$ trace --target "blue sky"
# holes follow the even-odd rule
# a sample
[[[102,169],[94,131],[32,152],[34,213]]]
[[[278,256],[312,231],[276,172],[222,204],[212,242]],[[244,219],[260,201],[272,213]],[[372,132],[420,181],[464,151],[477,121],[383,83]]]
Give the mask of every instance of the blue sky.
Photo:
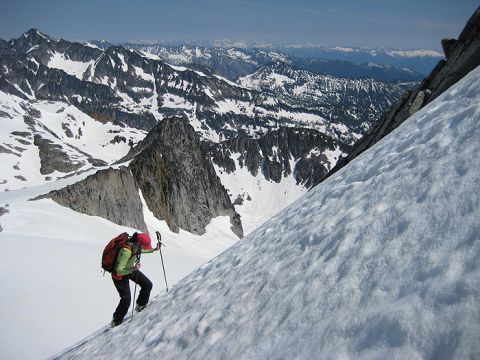
[[[467,20],[478,6],[478,0],[316,0],[173,0],[167,1],[157,0],[0,0],[0,37],[7,40],[18,37],[24,32],[34,27],[56,38],[76,40],[104,39],[111,42],[134,41],[168,41],[181,40],[194,41],[199,40],[210,41],[224,39],[282,44],[289,43],[307,43],[350,46],[440,49],[440,39],[444,37],[457,37]]]

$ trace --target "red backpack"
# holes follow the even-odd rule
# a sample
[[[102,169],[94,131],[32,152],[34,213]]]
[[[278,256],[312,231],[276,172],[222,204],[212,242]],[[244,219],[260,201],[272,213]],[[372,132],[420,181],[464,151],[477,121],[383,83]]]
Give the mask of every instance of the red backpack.
[[[101,265],[104,270],[111,273],[114,269],[117,256],[119,251],[121,247],[126,247],[130,248],[129,244],[127,244],[129,237],[128,233],[124,232],[113,239],[107,244],[103,252]]]

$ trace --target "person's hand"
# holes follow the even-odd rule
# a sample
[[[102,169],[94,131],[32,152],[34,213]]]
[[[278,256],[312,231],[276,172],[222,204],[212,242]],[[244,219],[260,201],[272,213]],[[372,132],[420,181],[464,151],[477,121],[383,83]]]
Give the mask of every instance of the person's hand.
[[[134,270],[139,270],[141,268],[141,264],[140,263],[136,263],[134,266]]]

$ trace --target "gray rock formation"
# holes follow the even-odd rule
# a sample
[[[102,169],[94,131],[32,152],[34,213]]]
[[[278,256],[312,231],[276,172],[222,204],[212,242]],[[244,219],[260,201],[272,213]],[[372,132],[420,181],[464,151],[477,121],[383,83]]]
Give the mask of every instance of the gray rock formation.
[[[241,238],[243,233],[240,217],[235,211],[227,192],[216,174],[210,159],[201,146],[200,139],[186,119],[167,119],[158,124],[137,147],[133,148],[124,160],[132,160],[127,168],[102,170],[77,183],[60,190],[54,191],[42,196],[52,199],[60,204],[85,214],[99,216],[118,224],[132,227],[143,231],[146,230],[139,191],[140,189],[148,207],[158,219],[166,221],[172,231],[178,232],[179,228],[197,234],[204,234],[206,225],[214,218],[220,216],[230,216],[232,231]]]
[[[65,173],[77,170],[85,164],[82,162],[74,163],[66,153],[62,150],[62,146],[58,145],[47,139],[42,138],[40,135],[35,135],[34,140],[34,145],[38,146],[41,165],[40,169],[40,173],[43,175],[50,174],[56,170],[60,171]]]
[[[423,80],[418,89],[414,91],[407,91],[379,120],[354,146],[352,150],[347,157],[341,159],[328,175],[329,176],[337,171],[396,128],[409,117],[435,99],[451,86],[461,79],[469,72],[480,65],[480,6],[469,20],[456,41],[450,39],[443,41],[442,45],[446,52],[446,60],[441,60],[427,78]]]
[[[81,181],[59,190],[53,191],[38,198],[50,198],[61,205],[68,207],[78,212],[93,216],[99,216],[118,224],[134,228],[142,231],[146,231],[147,227],[144,221],[142,204],[138,194],[138,189],[135,180],[130,171],[125,166],[118,169],[113,169],[101,170]]]
[[[9,210],[5,207],[0,207],[0,217],[5,214],[9,212]],[[0,223],[0,232],[4,231],[3,230],[2,226],[1,225]]]
[[[203,234],[211,219],[220,216],[229,216],[232,224],[232,231],[241,238],[243,234],[240,217],[235,211],[227,192],[221,183],[206,152],[202,149],[199,137],[186,119],[175,118],[165,120],[159,123],[136,148],[132,149],[130,156],[136,154],[129,166],[149,208],[157,218],[165,220],[172,230],[177,232],[179,227],[195,234]]]

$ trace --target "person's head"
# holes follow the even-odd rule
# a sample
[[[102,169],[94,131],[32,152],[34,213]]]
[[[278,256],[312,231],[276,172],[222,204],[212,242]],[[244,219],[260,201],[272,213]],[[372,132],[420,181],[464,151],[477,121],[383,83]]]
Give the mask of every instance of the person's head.
[[[152,250],[151,239],[148,233],[137,233],[133,234],[136,235],[136,242],[144,249],[148,250]]]

